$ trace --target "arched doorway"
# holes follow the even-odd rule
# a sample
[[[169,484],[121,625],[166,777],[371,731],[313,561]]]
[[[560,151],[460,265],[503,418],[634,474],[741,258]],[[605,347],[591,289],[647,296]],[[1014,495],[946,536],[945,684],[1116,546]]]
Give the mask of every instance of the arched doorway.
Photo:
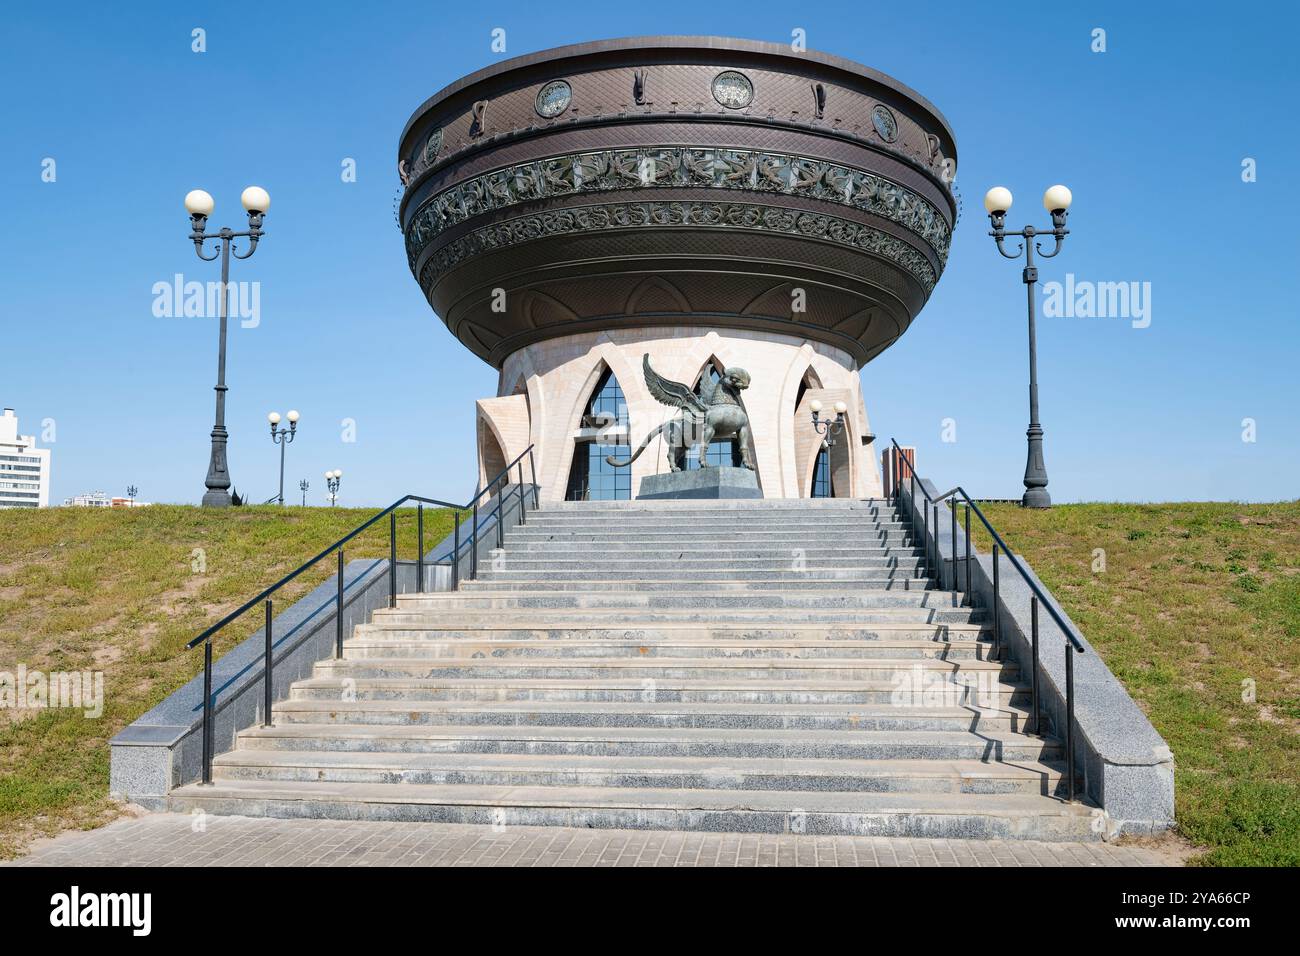
[[[605,368],[598,380],[584,409],[578,431],[574,437],[574,447],[565,496],[566,500],[627,500],[631,498],[631,469],[613,467],[605,460],[608,455],[626,455],[627,407],[625,398],[617,379],[609,368]]]

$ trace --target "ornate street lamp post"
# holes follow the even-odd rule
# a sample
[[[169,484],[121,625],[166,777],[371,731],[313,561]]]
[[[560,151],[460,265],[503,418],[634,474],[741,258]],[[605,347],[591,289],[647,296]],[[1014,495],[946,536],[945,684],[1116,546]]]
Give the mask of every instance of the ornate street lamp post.
[[[836,415],[834,419],[823,419],[819,416],[823,406],[819,400],[813,400],[809,405],[812,416],[812,424],[816,432],[823,437],[824,444],[828,447],[832,446],[836,443],[835,436],[843,431],[845,423],[845,414],[847,410],[847,403],[838,400],[834,405]]]
[[[278,412],[271,412],[267,416],[271,431],[271,436],[274,443],[279,445],[281,450],[280,459],[279,492],[276,500],[282,507],[284,503],[284,482],[285,448],[296,436],[296,427],[300,416],[296,410],[290,410],[286,416],[289,423],[289,428],[277,428],[282,418]]]
[[[130,507],[134,507],[135,499],[138,493],[138,488],[133,484],[126,487],[127,495],[131,503]]]
[[[341,479],[342,471],[337,469],[325,472],[331,507],[334,507]]]
[[[1010,234],[1022,236],[1021,248],[1009,253],[1004,246],[1006,214],[1012,204],[1012,194],[1004,187],[992,187],[983,200],[992,225],[991,233],[1000,252],[1005,258],[1018,259],[1023,252],[1026,262],[1022,277],[1028,293],[1029,371],[1030,422],[1027,431],[1028,447],[1027,462],[1023,481],[1026,489],[1021,502],[1024,507],[1051,508],[1051,500],[1046,488],[1048,481],[1042,450],[1043,430],[1039,421],[1038,390],[1036,360],[1036,314],[1035,285],[1038,275],[1033,256],[1035,248],[1042,258],[1052,258],[1059,253],[1068,230],[1066,224],[1072,193],[1064,185],[1054,185],[1044,193],[1043,205],[1051,215],[1053,225],[1050,234],[1056,242],[1052,251],[1047,253],[1033,237],[1050,232],[1029,226]]]
[[[219,342],[215,423],[211,435],[210,461],[205,482],[206,490],[202,500],[202,505],[223,507],[231,505],[230,486],[226,451],[227,433],[224,422],[226,385],[225,378],[229,268],[230,254],[239,259],[246,259],[252,256],[263,233],[261,227],[270,202],[268,193],[260,187],[250,186],[241,193],[241,201],[248,215],[249,229],[245,232],[235,232],[226,226],[213,234],[205,234],[206,222],[214,207],[214,201],[210,194],[198,189],[190,191],[185,198],[185,207],[190,214],[192,230],[190,236],[199,257],[207,262],[221,256],[221,274],[219,324]],[[206,256],[203,251],[204,242],[209,238],[221,240],[220,250]],[[249,238],[248,251],[242,254],[232,248],[232,240],[241,237]]]
[[[310,485],[306,478],[300,480],[299,485],[300,490],[302,493],[302,506],[305,507],[306,503],[306,495]]]

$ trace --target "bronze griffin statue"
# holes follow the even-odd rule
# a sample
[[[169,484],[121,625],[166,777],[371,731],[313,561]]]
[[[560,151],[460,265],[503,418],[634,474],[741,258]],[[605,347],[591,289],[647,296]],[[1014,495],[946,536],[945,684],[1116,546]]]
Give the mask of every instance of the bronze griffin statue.
[[[685,467],[688,448],[697,443],[700,467],[709,467],[706,457],[710,443],[716,438],[734,438],[740,448],[743,466],[752,471],[755,467],[750,450],[750,429],[748,417],[740,401],[740,392],[750,386],[750,374],[742,368],[727,368],[716,383],[705,382],[698,397],[687,385],[665,379],[653,370],[647,353],[642,357],[646,385],[652,396],[662,404],[682,409],[682,414],[653,429],[629,458],[622,460],[607,455],[606,462],[616,467],[629,465],[638,458],[654,438],[663,431],[668,448],[667,458],[672,472],[682,471]]]

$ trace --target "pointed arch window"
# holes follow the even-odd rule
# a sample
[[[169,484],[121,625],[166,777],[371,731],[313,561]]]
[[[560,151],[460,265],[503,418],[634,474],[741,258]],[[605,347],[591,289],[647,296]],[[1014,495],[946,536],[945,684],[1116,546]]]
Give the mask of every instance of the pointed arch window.
[[[833,496],[831,474],[829,458],[829,449],[823,444],[818,451],[814,467],[812,482],[809,497],[814,498],[828,498]]]
[[[599,379],[585,408],[575,442],[565,500],[627,500],[631,498],[631,469],[627,467],[617,468],[608,464],[606,455],[626,455],[627,415],[626,400],[616,377],[608,367]]]

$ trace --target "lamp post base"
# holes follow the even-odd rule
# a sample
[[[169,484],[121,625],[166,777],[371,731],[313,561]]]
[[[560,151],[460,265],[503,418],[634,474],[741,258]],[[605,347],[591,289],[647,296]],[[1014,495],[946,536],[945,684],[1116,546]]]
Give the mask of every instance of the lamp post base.
[[[1050,495],[1044,487],[1028,488],[1022,498],[1022,507],[1031,508],[1047,509],[1052,507]]]
[[[223,490],[213,489],[206,492],[201,501],[202,506],[207,507],[231,507],[232,501],[229,492]]]

